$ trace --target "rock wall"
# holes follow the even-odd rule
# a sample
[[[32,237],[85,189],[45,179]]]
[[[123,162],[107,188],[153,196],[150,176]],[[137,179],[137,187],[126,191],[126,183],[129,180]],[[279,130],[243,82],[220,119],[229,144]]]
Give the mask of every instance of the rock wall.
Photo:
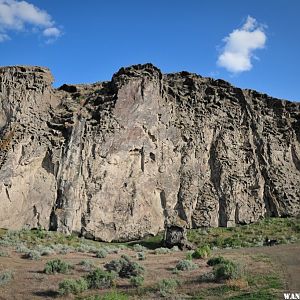
[[[52,230],[58,230],[66,233],[77,232],[87,237],[107,241],[117,240],[121,241],[134,239],[163,230],[165,223],[179,222],[190,228],[206,226],[231,226],[253,222],[266,216],[294,216],[300,213],[300,107],[298,103],[275,99],[251,90],[241,90],[222,80],[216,80],[185,72],[163,75],[154,65],[146,64],[119,69],[110,82],[101,82],[89,85],[64,85],[56,90],[51,85],[53,79],[48,69],[39,67],[4,67],[0,69],[0,227],[17,229],[26,226],[32,228],[40,226]]]

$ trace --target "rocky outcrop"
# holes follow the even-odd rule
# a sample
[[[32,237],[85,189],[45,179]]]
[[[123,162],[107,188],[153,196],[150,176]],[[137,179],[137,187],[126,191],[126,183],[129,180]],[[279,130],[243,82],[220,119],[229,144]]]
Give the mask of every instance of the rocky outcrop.
[[[89,85],[64,85],[58,89],[51,88],[52,77],[48,69],[39,67],[4,67],[0,69],[0,227],[17,229],[26,226],[33,228],[38,226],[67,233],[76,232],[88,237],[106,241],[135,239],[161,231],[167,224],[182,223],[187,228],[215,226],[231,226],[253,222],[266,216],[292,216],[300,213],[300,108],[298,103],[275,99],[251,90],[239,89],[222,80],[216,80],[185,72],[163,75],[154,65],[146,64],[119,69],[110,82],[101,82]]]

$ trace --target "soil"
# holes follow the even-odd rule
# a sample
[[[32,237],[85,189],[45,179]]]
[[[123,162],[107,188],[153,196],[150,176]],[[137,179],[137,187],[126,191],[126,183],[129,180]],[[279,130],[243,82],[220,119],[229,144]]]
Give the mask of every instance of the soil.
[[[78,263],[83,259],[91,259],[97,266],[102,267],[107,262],[113,259],[119,258],[121,254],[127,254],[136,260],[136,252],[129,250],[123,250],[118,254],[110,254],[105,258],[102,259],[96,258],[94,254],[82,253],[70,253],[66,255],[54,255],[42,257],[40,260],[35,261],[22,258],[22,254],[17,253],[11,249],[9,257],[0,257],[0,271],[5,270],[9,270],[13,271],[14,277],[10,282],[5,285],[0,287],[0,300],[9,300],[13,299],[20,300],[54,299],[58,296],[57,292],[59,282],[66,278],[78,278],[88,273]],[[263,254],[269,256],[276,268],[282,273],[285,283],[285,290],[291,292],[300,292],[300,244],[293,244],[268,247],[216,250],[213,254],[221,254],[226,257],[239,260],[244,261],[248,268],[257,270],[261,269],[265,272],[269,265],[252,259],[253,255]],[[160,280],[166,278],[175,278],[185,283],[180,287],[180,292],[184,293],[191,289],[196,290],[206,287],[207,283],[199,283],[198,277],[212,269],[207,265],[205,260],[193,260],[200,266],[196,270],[175,274],[171,273],[177,262],[185,258],[187,252],[175,252],[168,254],[155,255],[150,251],[146,253],[146,260],[138,262],[146,269],[145,280],[145,286],[152,286]],[[75,267],[70,274],[47,275],[42,272],[47,261],[55,258],[59,258],[72,263]],[[132,288],[128,280],[117,280],[117,288],[124,291],[130,291]],[[65,296],[59,299],[76,299],[71,295]],[[95,291],[89,291],[84,294],[95,294]],[[103,293],[106,291],[97,291],[97,293]]]

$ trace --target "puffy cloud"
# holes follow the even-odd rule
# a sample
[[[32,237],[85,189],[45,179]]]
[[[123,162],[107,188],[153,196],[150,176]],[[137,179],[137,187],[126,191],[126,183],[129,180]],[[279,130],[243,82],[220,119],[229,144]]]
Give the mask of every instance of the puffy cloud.
[[[0,42],[3,42],[10,39],[8,35],[3,33],[0,33]]]
[[[250,16],[249,15],[245,23],[240,29],[236,29],[223,39],[225,45],[222,52],[218,58],[217,65],[225,68],[229,71],[233,73],[237,73],[252,70],[252,65],[251,60],[254,56],[253,53],[256,49],[260,49],[264,48],[266,41],[266,35],[264,31],[264,27],[257,23],[256,19],[255,19]]]
[[[50,15],[45,11],[40,9],[32,4],[25,1],[9,0],[0,0],[0,43],[8,39],[9,39],[8,32],[15,30],[20,31],[25,30],[30,27],[39,28],[37,29],[43,30],[43,35],[47,37],[58,38],[61,34],[60,30],[53,26],[55,23]]]
[[[54,27],[49,27],[51,28],[47,28],[43,31],[43,35],[47,37],[59,37],[61,34],[60,30],[58,28]]]

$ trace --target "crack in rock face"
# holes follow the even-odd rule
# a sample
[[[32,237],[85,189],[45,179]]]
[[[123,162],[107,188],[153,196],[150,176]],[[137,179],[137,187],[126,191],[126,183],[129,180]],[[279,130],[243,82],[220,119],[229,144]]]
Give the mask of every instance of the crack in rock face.
[[[79,233],[88,238],[105,241],[128,241],[155,234],[167,228],[192,228],[218,226],[232,226],[254,222],[267,216],[297,216],[300,212],[300,108],[298,103],[275,99],[252,90],[239,89],[222,80],[215,80],[186,72],[163,74],[154,65],[147,64],[122,68],[114,75],[111,81],[92,84],[64,85],[57,90],[52,87],[53,76],[47,68],[17,66],[0,68],[0,227],[13,229],[41,227],[66,233]],[[171,239],[183,240],[181,235],[176,234]]]

